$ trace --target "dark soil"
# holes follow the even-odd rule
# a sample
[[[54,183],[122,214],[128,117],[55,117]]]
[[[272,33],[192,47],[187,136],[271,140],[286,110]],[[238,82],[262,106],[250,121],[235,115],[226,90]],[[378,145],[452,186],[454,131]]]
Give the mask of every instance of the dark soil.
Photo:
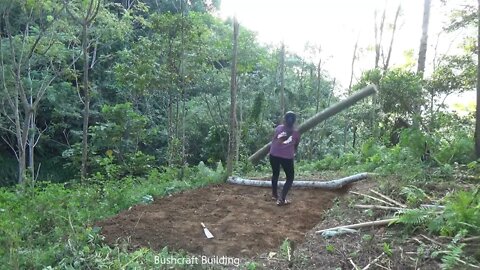
[[[354,269],[353,262],[360,270],[370,264],[369,269],[396,269],[400,270],[411,269],[440,269],[439,262],[418,254],[418,248],[422,249],[426,255],[431,254],[435,247],[423,239],[424,245],[411,240],[415,237],[405,235],[401,226],[397,225],[386,227],[365,227],[352,234],[346,234],[328,238],[316,233],[316,231],[337,226],[387,218],[393,214],[389,211],[375,210],[376,211],[357,209],[350,206],[356,203],[365,203],[361,197],[349,194],[336,202],[324,215],[322,221],[305,234],[304,240],[295,250],[295,257],[293,263],[288,262],[285,258],[277,257],[269,260],[268,254],[263,254],[259,258],[263,269],[273,270],[278,269],[306,270],[329,269]],[[367,194],[369,190],[377,188],[379,182],[373,181],[362,181],[354,184],[350,190]],[[391,254],[380,255],[390,249]],[[380,257],[376,262],[372,263],[379,255]]]
[[[152,204],[135,206],[109,219],[100,222],[96,225],[102,227],[101,233],[105,236],[105,241],[111,245],[124,241],[128,243],[130,248],[148,247],[154,250],[159,250],[166,246],[175,250],[183,250],[194,254],[212,256],[226,256],[244,258],[250,258],[272,250],[277,250],[286,238],[302,244],[306,233],[313,228],[321,221],[325,211],[331,207],[334,199],[346,190],[332,191],[327,191],[315,189],[292,189],[289,194],[292,204],[280,207],[271,199],[271,189],[267,188],[250,187],[224,184],[184,192],[161,198],[156,198]],[[204,222],[215,237],[211,239],[206,238],[199,222]]]

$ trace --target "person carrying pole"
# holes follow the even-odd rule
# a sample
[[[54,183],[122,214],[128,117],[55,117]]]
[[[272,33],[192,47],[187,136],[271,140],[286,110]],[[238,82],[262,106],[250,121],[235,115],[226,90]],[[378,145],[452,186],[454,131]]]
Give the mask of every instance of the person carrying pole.
[[[285,205],[291,203],[286,198],[288,192],[292,185],[294,178],[294,157],[300,141],[300,134],[295,126],[296,118],[296,114],[289,110],[284,117],[284,123],[276,127],[272,140],[269,155],[269,159],[272,170],[272,199],[276,200],[278,206]],[[280,165],[283,169],[286,176],[286,181],[281,194],[279,198],[278,196],[277,189],[280,170]]]

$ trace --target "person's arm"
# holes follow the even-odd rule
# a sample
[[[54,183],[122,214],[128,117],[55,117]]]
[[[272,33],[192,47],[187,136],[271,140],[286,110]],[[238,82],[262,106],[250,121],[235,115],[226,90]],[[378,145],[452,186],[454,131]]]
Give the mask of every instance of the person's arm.
[[[297,152],[300,141],[300,135],[297,130],[297,134],[296,138],[297,137],[295,141],[295,152]]]
[[[276,138],[278,136],[279,130],[279,126],[275,127],[273,132],[272,139],[271,141],[273,142]]]

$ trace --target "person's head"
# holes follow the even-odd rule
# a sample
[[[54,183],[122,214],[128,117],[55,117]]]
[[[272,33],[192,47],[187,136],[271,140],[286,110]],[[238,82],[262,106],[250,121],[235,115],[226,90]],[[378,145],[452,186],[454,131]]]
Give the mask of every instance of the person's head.
[[[294,113],[295,112],[289,111],[285,114],[284,118],[284,122],[287,127],[292,128],[293,128],[294,125],[296,120],[296,114]]]

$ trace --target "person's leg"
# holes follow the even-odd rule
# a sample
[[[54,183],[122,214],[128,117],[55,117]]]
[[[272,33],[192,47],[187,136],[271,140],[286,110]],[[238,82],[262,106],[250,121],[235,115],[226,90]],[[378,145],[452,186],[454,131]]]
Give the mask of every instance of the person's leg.
[[[285,202],[286,197],[293,183],[294,179],[294,160],[292,159],[282,159],[282,160],[281,164],[285,172],[286,176],[286,182],[283,188],[282,193],[280,199],[282,203]]]
[[[272,169],[272,176],[271,180],[272,184],[272,195],[274,198],[278,198],[277,188],[280,171],[280,162],[279,158],[269,155],[270,164]]]

